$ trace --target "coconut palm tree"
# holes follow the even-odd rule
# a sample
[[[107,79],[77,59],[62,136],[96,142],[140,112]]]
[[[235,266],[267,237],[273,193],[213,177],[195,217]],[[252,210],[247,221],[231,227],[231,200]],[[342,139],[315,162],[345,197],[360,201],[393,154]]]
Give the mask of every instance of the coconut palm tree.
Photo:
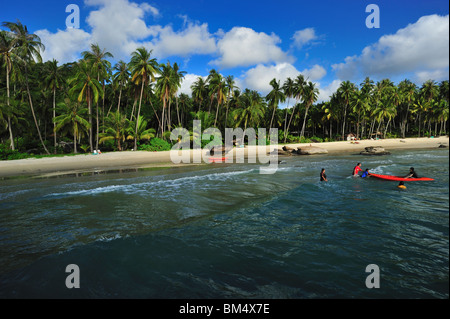
[[[296,107],[303,98],[304,93],[305,91],[306,81],[303,75],[301,74],[300,73],[294,81],[294,85],[292,93],[294,98],[296,99],[296,102],[293,108],[288,125],[286,131],[286,136],[287,134],[288,136],[291,123],[294,116]]]
[[[155,77],[159,72],[158,65],[155,58],[151,58],[152,51],[153,50],[149,51],[143,47],[140,47],[133,52],[131,60],[129,64],[132,75],[132,80],[136,85],[141,84],[140,98],[139,103],[139,108],[138,108],[136,125],[135,134],[135,141],[134,150],[137,151],[137,141],[138,127],[144,89],[144,85],[149,85],[150,83],[155,81]],[[163,123],[160,124],[164,125]]]
[[[198,77],[196,81],[191,85],[192,95],[193,98],[196,103],[198,103],[198,113],[199,111],[200,113],[203,100],[204,100],[208,93],[207,87],[207,83],[202,77]]]
[[[344,102],[343,108],[343,119],[342,134],[342,138],[346,137],[345,136],[345,130],[348,107],[350,104],[350,100],[356,89],[355,85],[349,81],[343,81],[337,91],[338,95],[342,98]]]
[[[105,92],[105,80],[109,80],[111,71],[111,63],[105,59],[109,58],[113,58],[113,55],[105,50],[101,50],[98,44],[91,44],[91,51],[86,51],[82,52],[83,57],[88,63],[92,69],[97,78],[98,82],[102,83],[102,91]],[[98,102],[96,102],[96,149],[98,149],[99,139],[99,109]],[[102,106],[102,122],[104,127],[104,111],[105,93],[102,96],[103,105]]]
[[[56,117],[56,94],[57,90],[63,86],[65,82],[65,78],[63,75],[63,66],[58,66],[58,62],[54,59],[45,63],[45,73],[46,75],[44,79],[44,85],[52,91],[53,99],[53,119]],[[56,124],[53,120],[54,127],[54,145],[55,149],[54,152],[56,155],[57,140],[57,136],[55,130]]]
[[[155,133],[156,133],[155,129],[152,128],[148,129],[148,122],[141,116],[136,124],[135,121],[130,122],[130,124],[127,131],[128,135],[127,139],[130,140],[139,140],[137,141],[146,140],[150,140],[150,139],[155,137]],[[138,127],[137,131],[136,132],[135,127]]]
[[[9,110],[6,110],[7,114],[7,124],[10,137],[10,149],[15,150],[14,138],[12,130],[11,120],[11,116],[9,111],[10,105],[10,76],[15,58],[14,47],[15,43],[13,39],[8,32],[4,31],[0,31],[0,60],[2,60],[4,65],[6,69],[6,85],[7,91],[6,108]]]
[[[266,97],[266,100],[268,103],[273,109],[273,111],[269,129],[271,129],[275,115],[275,113],[278,107],[279,103],[281,103],[285,102],[286,98],[286,97],[281,87],[280,82],[281,81],[277,81],[275,78],[271,80],[270,84],[272,87],[272,89]]]
[[[258,92],[246,89],[242,95],[240,96],[239,103],[241,107],[235,110],[233,115],[235,122],[235,128],[239,127],[244,123],[244,131],[249,127],[253,127],[258,126],[260,122],[264,116],[266,106],[263,99]]]
[[[120,111],[121,100],[123,88],[125,87],[129,80],[130,76],[130,72],[128,68],[128,64],[126,63],[122,60],[121,60],[114,66],[114,70],[117,72],[113,75],[113,80],[115,84],[115,85],[119,86],[119,96],[117,108],[117,111]]]
[[[100,138],[99,143],[103,143],[110,140],[115,140],[117,144],[117,150],[122,151],[121,141],[123,143],[126,139],[128,130],[130,126],[130,122],[125,115],[120,112],[121,111],[111,112],[105,121],[106,128],[104,133],[100,133]]]
[[[61,114],[53,119],[56,125],[54,129],[55,133],[59,131],[63,131],[62,134],[65,135],[69,132],[71,132],[73,136],[74,142],[74,153],[77,153],[77,138],[81,136],[88,130],[90,126],[89,122],[85,119],[87,108],[83,107],[81,103],[77,101],[75,103],[68,98],[64,98],[64,103],[57,104],[59,105]]]
[[[215,116],[214,127],[217,127],[217,122],[219,110],[221,105],[227,101],[227,94],[228,90],[224,79],[222,75],[214,70],[211,70],[210,74],[208,77],[208,87],[210,98],[210,109],[213,101],[215,97],[217,101],[216,115]]]
[[[236,90],[240,90],[239,89],[235,84],[234,76],[230,75],[225,78],[225,84],[227,92],[226,97],[227,104],[226,105],[226,113],[225,117],[224,128],[227,128],[228,122],[228,116],[230,104],[230,101]]]
[[[162,132],[162,136],[164,136],[165,127],[167,122],[167,127],[170,129],[169,119],[170,115],[170,109],[166,115],[166,111],[175,91],[176,79],[174,75],[173,69],[168,61],[167,64],[160,64],[160,70],[159,77],[157,77],[156,87],[155,88],[157,93],[156,93],[163,104],[162,114],[161,118],[162,122],[162,126],[161,130]]]
[[[92,119],[92,103],[97,103],[100,96],[103,96],[104,92],[100,83],[93,75],[93,71],[89,64],[84,60],[80,60],[76,66],[76,75],[68,82],[71,87],[69,91],[69,95],[77,94],[77,101],[81,103],[83,100],[87,102],[88,107],[89,123],[89,139],[90,151],[93,152],[93,142]]]
[[[305,110],[305,114],[302,128],[300,136],[300,138],[304,137],[306,121],[307,119],[309,108],[317,101],[319,93],[319,91],[315,84],[312,82],[310,80],[306,86],[305,85],[304,92]]]
[[[287,119],[290,100],[294,95],[295,91],[295,84],[293,80],[289,77],[285,80],[285,81],[282,88],[286,98],[287,98],[287,106],[285,112],[284,131],[284,143],[286,143],[287,137]]]
[[[19,65],[24,68],[25,83],[31,110],[34,121],[41,144],[47,154],[50,154],[43,140],[33,106],[33,102],[29,86],[29,81],[28,74],[30,65],[35,62],[42,62],[42,58],[40,52],[45,50],[45,46],[42,44],[40,39],[37,35],[29,33],[27,27],[19,21],[15,22],[4,22],[2,26],[9,28],[9,34],[12,38],[14,43],[13,48],[15,55],[18,59]]]

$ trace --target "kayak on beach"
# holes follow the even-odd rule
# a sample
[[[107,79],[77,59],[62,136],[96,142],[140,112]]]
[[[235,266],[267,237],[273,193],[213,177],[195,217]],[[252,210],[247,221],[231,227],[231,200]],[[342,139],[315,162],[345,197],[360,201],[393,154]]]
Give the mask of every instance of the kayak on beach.
[[[434,179],[430,178],[406,178],[395,176],[388,175],[384,175],[374,174],[370,173],[369,176],[385,180],[394,181],[409,181],[434,181]]]

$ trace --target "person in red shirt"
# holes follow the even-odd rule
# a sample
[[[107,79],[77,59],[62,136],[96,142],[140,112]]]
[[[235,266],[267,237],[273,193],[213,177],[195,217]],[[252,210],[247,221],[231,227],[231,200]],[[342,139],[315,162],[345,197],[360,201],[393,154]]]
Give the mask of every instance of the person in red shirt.
[[[361,163],[358,163],[356,167],[354,168],[353,172],[353,176],[358,176],[359,174],[359,172],[364,171],[361,168]]]

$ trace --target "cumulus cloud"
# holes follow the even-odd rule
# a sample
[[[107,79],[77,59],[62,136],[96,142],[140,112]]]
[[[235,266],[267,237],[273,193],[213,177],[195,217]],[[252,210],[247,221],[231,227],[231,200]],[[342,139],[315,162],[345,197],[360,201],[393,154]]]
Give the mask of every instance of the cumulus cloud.
[[[79,53],[89,48],[89,44],[91,40],[91,35],[83,30],[71,28],[64,31],[59,29],[56,33],[52,33],[47,30],[39,30],[35,33],[40,37],[43,44],[45,45],[46,49],[42,54],[43,61],[54,59],[58,61],[61,64],[72,62],[80,58]]]
[[[323,78],[326,74],[326,70],[320,65],[315,65],[311,68],[300,71],[290,63],[280,63],[272,66],[266,66],[261,64],[245,72],[243,81],[246,87],[259,91],[263,94],[268,94],[271,90],[270,81],[275,78],[283,84],[288,77],[295,79],[300,74],[304,75],[309,81],[315,82]]]
[[[206,76],[202,76],[204,77],[194,74],[185,74],[184,78],[181,84],[181,86],[178,92],[178,94],[184,93],[190,96],[192,96],[192,92],[191,87],[197,80],[200,76],[201,77],[205,80],[206,80]]]
[[[263,32],[257,32],[252,29],[243,27],[234,27],[228,32],[224,33],[222,38],[218,42],[218,51],[220,58],[211,62],[211,64],[224,68],[231,68],[239,66],[250,66],[262,63],[281,62],[292,62],[293,58],[283,51],[278,45],[282,40],[274,34],[269,35]]]
[[[340,86],[342,82],[341,80],[335,80],[328,84],[328,85],[323,87],[323,89],[321,83],[316,83],[319,90],[319,94],[317,103],[319,103],[329,101],[332,94],[336,92]]]
[[[399,30],[394,34],[381,37],[375,44],[365,47],[360,55],[347,57],[343,63],[333,65],[332,67],[339,79],[348,80],[362,78],[366,76],[375,77],[387,77],[402,76],[408,73],[414,73],[417,78],[422,78],[432,75],[441,77],[447,75],[448,78],[449,56],[449,16],[430,15],[422,17],[415,23],[411,24],[404,28]],[[435,78],[436,81],[444,78]]]
[[[85,4],[89,6],[101,6],[96,10],[91,11],[86,20],[92,29],[92,41],[99,44],[99,46],[105,48],[117,58],[122,59],[128,56],[140,45],[138,41],[156,35],[157,31],[152,27],[147,26],[145,19],[147,14],[158,15],[160,11],[146,3],[138,4],[124,0],[85,0]]]
[[[173,30],[172,26],[160,27],[155,27],[154,29],[158,35],[147,45],[154,50],[155,55],[160,58],[176,55],[184,57],[193,54],[208,54],[216,52],[216,41],[213,35],[208,30],[208,24],[202,24],[187,22],[185,28],[180,31],[176,32]]]
[[[315,32],[315,28],[305,28],[307,29],[300,30],[295,32],[293,38],[292,37],[294,46],[300,49],[305,45],[317,39],[318,37]]]

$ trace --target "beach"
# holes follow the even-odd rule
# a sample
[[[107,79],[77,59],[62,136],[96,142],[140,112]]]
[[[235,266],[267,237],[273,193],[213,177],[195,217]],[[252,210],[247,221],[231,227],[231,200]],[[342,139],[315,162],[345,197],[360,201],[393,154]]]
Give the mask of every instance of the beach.
[[[0,161],[0,178],[8,178],[20,176],[44,176],[97,171],[106,171],[127,169],[148,168],[161,168],[174,167],[186,165],[200,165],[194,163],[194,157],[198,158],[207,152],[203,150],[190,151],[190,164],[182,163],[178,164],[172,163],[170,151],[162,152],[129,151],[105,153],[98,155],[87,154],[74,156],[55,157],[36,159],[29,159],[6,161]],[[449,146],[449,137],[424,138],[389,139],[371,140],[359,140],[358,144],[347,141],[304,144],[287,144],[286,146],[293,148],[312,146],[321,148],[327,150],[330,155],[335,154],[352,152],[357,154],[365,150],[366,147],[374,147],[381,146],[387,151],[402,149],[435,149],[442,145]],[[250,154],[266,154],[276,149],[282,149],[283,145],[273,145],[265,147],[252,146],[241,149],[235,148],[233,152],[234,158],[239,155],[243,155],[247,158]]]

